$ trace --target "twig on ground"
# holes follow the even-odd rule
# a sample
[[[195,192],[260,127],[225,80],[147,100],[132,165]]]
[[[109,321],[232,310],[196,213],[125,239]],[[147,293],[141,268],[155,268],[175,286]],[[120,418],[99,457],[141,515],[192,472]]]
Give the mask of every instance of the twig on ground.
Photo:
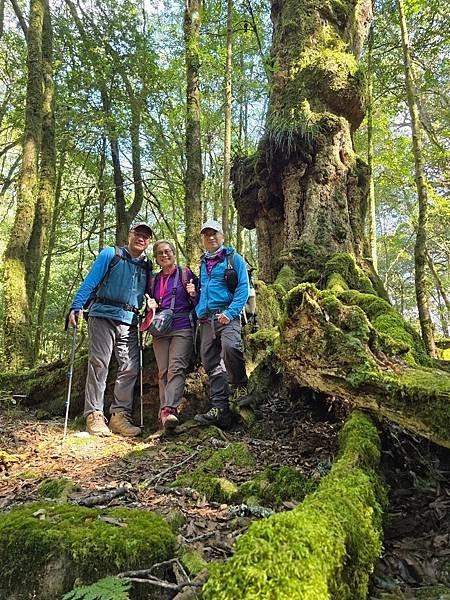
[[[179,463],[170,466],[163,470],[159,473],[148,479],[143,482],[143,488],[149,488],[154,482],[159,480],[163,476],[172,470],[180,467],[188,462],[198,454],[200,450],[196,450],[196,451]]]
[[[159,486],[155,486],[154,489],[158,494],[166,495],[167,494],[172,494],[180,496],[186,496],[191,498],[195,500],[199,497],[199,493],[195,489],[188,487],[177,487]]]
[[[110,502],[114,498],[125,495],[130,491],[129,488],[124,487],[121,487],[103,492],[78,500],[78,504],[83,506],[90,507]]]

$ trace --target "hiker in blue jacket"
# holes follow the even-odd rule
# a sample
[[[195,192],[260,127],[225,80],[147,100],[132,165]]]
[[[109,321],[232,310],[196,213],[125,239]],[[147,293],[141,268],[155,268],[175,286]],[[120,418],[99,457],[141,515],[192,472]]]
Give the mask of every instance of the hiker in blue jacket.
[[[202,425],[216,425],[225,428],[231,425],[232,415],[229,406],[231,385],[234,391],[232,399],[247,395],[247,377],[242,345],[240,316],[250,292],[248,275],[244,260],[232,247],[224,245],[224,235],[220,223],[210,219],[201,226],[201,237],[205,252],[201,258],[200,273],[200,298],[196,308],[200,330],[200,352],[202,363],[208,375],[209,380],[211,408],[207,413],[196,415],[195,420]],[[235,288],[232,292],[225,276],[230,269],[231,260]]]
[[[143,301],[151,266],[145,254],[152,236],[152,228],[145,223],[137,223],[131,226],[127,245],[121,248],[107,247],[100,252],[74,298],[69,315],[69,324],[74,326],[79,314],[88,301],[92,300],[89,310],[88,328],[89,332],[89,352],[87,376],[86,380],[84,413],[87,430],[91,435],[106,436],[115,433],[129,437],[140,435],[141,430],[133,424],[131,419],[134,387],[139,369],[138,313]],[[104,395],[110,360],[113,352],[117,360],[118,368],[114,391],[114,396],[110,409],[111,416],[108,428],[104,414]]]

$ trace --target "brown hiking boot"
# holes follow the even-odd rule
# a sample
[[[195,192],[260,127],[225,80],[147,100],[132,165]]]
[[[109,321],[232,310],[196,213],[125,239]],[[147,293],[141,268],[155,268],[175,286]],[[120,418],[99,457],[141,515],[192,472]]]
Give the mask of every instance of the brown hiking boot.
[[[103,412],[95,411],[87,415],[86,420],[86,427],[87,431],[90,435],[101,436],[111,436],[111,431],[107,426]]]
[[[127,413],[123,412],[119,412],[117,413],[113,413],[110,419],[109,425],[112,432],[126,437],[135,437],[141,435],[141,429],[138,427],[133,425],[130,417]]]

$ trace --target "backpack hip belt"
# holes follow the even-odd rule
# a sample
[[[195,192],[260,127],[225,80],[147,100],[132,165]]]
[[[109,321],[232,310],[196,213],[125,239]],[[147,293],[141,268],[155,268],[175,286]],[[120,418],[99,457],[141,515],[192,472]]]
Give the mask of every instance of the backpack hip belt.
[[[96,298],[95,302],[105,305],[109,305],[121,308],[127,311],[134,313],[136,315],[140,315],[139,310],[135,307],[129,304],[123,303],[106,298],[102,298],[98,297],[99,298]]]

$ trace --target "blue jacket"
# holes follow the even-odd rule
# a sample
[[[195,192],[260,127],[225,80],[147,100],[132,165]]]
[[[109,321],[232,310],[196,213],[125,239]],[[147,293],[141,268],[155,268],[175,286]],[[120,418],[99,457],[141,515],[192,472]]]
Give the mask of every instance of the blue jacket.
[[[232,247],[224,246],[226,253],[223,260],[214,265],[209,276],[207,272],[205,255],[202,256],[200,266],[200,298],[196,308],[196,313],[199,318],[212,315],[218,312],[222,312],[231,320],[237,317],[242,311],[247,301],[250,291],[248,275],[244,260]],[[226,257],[233,253],[234,251],[233,266],[237,273],[238,283],[235,292],[231,293],[228,289],[224,276],[225,270],[228,265]]]
[[[146,288],[149,269],[147,261],[143,258],[132,258],[125,246],[121,250],[126,260],[119,260],[112,268],[108,276],[96,292],[96,298],[103,298],[122,304],[140,308]],[[100,252],[74,298],[71,309],[81,310],[95,288],[99,285],[106,273],[109,265],[115,255],[115,247],[107,247]],[[126,310],[121,306],[115,306],[94,301],[89,310],[89,316],[102,317],[129,324],[137,324],[137,316],[131,310]]]

